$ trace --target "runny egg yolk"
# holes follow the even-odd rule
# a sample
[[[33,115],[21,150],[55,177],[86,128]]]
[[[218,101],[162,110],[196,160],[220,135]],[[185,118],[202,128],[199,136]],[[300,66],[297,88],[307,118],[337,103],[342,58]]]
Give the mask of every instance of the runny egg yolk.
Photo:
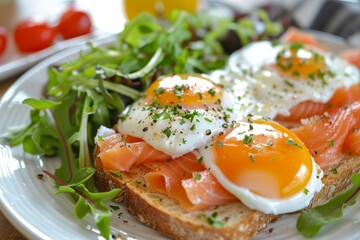
[[[213,145],[215,156],[215,163],[227,179],[236,185],[248,189],[258,195],[268,198],[286,198],[300,191],[306,191],[306,186],[311,178],[312,170],[312,159],[310,154],[306,147],[296,135],[286,128],[273,121],[259,119],[251,123],[240,123],[236,126],[217,138]]]
[[[216,106],[221,103],[222,89],[220,86],[215,84],[205,77],[199,75],[181,74],[168,76],[157,79],[147,90],[145,96],[145,101],[148,103],[155,103],[164,106],[181,106],[186,109],[203,108],[206,106]]]
[[[295,43],[288,46],[290,47],[279,52],[276,58],[276,62],[275,66],[277,70],[282,74],[287,76],[293,78],[314,79],[316,77],[320,77],[325,72],[327,68],[323,56],[309,49],[303,47],[303,45],[299,43]]]

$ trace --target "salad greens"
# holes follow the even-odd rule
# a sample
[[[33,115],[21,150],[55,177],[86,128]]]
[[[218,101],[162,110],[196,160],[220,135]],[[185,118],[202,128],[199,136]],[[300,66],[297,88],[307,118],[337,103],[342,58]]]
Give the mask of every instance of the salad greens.
[[[356,203],[356,199],[360,192],[360,173],[353,175],[351,179],[354,185],[349,189],[333,198],[325,204],[318,206],[314,208],[309,211],[303,211],[298,219],[297,224],[297,229],[303,236],[308,237],[312,237],[316,236],[323,227],[328,224],[334,222],[338,220],[343,216],[343,212],[345,208],[352,205]]]
[[[169,20],[161,20],[145,13],[130,21],[119,35],[118,41],[111,46],[103,47],[89,42],[87,51],[80,53],[78,59],[56,66],[52,66],[48,71],[49,80],[44,92],[44,98],[38,99],[26,99],[23,103],[33,107],[30,111],[30,121],[27,126],[20,131],[14,132],[9,132],[6,136],[12,146],[22,145],[25,152],[49,156],[57,155],[61,160],[61,166],[53,173],[43,171],[57,183],[57,194],[64,193],[71,194],[76,201],[75,210],[77,218],[82,218],[88,213],[92,214],[102,235],[109,240],[110,234],[110,210],[103,204],[112,199],[121,192],[119,188],[105,193],[96,193],[93,181],[95,170],[92,166],[91,156],[94,146],[94,139],[97,129],[102,125],[110,127],[115,123],[125,106],[141,96],[141,92],[155,79],[161,75],[179,73],[204,73],[223,67],[228,57],[223,48],[221,41],[229,31],[235,32],[243,45],[255,40],[277,36],[281,31],[281,26],[270,21],[265,12],[259,11],[256,22],[251,18],[245,18],[235,22],[231,19],[224,18],[218,19],[203,13],[195,14],[175,10]],[[265,26],[261,32],[256,31],[255,25],[260,23]]]

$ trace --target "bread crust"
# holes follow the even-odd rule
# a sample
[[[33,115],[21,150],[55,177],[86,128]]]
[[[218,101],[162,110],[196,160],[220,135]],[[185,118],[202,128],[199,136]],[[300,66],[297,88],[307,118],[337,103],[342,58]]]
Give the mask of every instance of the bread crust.
[[[174,239],[251,239],[257,233],[260,228],[265,228],[270,221],[274,220],[279,216],[269,215],[256,211],[251,210],[246,207],[240,202],[231,203],[205,211],[200,211],[188,213],[184,211],[176,201],[161,194],[148,192],[146,188],[143,184],[130,182],[126,184],[124,195],[124,204],[127,210],[141,222],[162,233]],[[221,220],[226,224],[221,228],[216,228],[208,223],[205,216],[210,216],[213,212],[218,212],[217,219]]]
[[[259,232],[267,227],[269,223],[281,217],[280,215],[271,215],[256,211],[248,208],[240,202],[229,203],[206,211],[201,211],[188,213],[184,211],[178,203],[172,199],[162,194],[149,192],[146,187],[143,176],[147,172],[147,168],[143,166],[133,166],[129,172],[122,172],[121,178],[104,169],[101,160],[98,156],[99,151],[97,146],[94,153],[94,165],[97,170],[95,176],[95,183],[99,191],[106,191],[116,188],[123,188],[122,194],[115,200],[118,202],[122,200],[127,211],[141,222],[162,233],[174,239],[251,239]],[[360,157],[356,156],[344,155],[340,165],[335,169],[328,169],[324,171],[324,176],[322,180],[324,185],[321,191],[315,195],[311,203],[307,209],[312,208],[325,202],[344,190],[350,187],[352,183],[350,179],[352,175],[360,172]],[[216,228],[208,223],[205,216],[210,216],[215,210],[218,214],[217,219],[221,220],[226,224],[221,228]]]
[[[335,168],[333,167],[325,170],[323,175],[322,181],[324,185],[320,192],[315,195],[311,203],[307,209],[313,208],[326,202],[332,198],[339,193],[349,188],[352,184],[351,177],[355,174],[360,173],[360,156],[348,155],[344,154],[341,160],[339,165]]]

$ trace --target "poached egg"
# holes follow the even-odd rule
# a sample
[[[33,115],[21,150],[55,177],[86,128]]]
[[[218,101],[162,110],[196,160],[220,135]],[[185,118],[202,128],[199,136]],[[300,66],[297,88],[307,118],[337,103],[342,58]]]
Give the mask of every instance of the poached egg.
[[[309,151],[297,136],[288,129],[273,121],[260,118],[256,119],[252,118],[247,122],[239,122],[235,126],[213,140],[213,142],[199,149],[199,154],[203,160],[204,164],[216,178],[222,186],[238,198],[247,206],[252,209],[256,209],[268,214],[279,214],[297,211],[308,206],[315,193],[321,190],[322,186],[321,178],[324,174],[314,161]]]
[[[123,118],[119,120],[117,127],[119,132],[136,137],[141,138],[155,148],[175,158],[197,149],[212,140],[212,138],[225,130],[232,125],[235,118],[232,108],[232,96],[219,85],[214,83],[206,77],[200,75],[178,74],[159,78],[147,89],[143,97],[134,103],[127,109]]]
[[[282,43],[274,44],[268,41],[261,41],[252,43],[235,52],[230,56],[228,64],[225,69],[219,70],[212,73],[211,77],[224,86],[230,86],[242,95],[249,99],[252,99],[252,103],[249,107],[252,114],[267,117],[273,119],[278,115],[289,116],[291,108],[300,103],[309,100],[314,102],[327,103],[339,87],[347,87],[360,81],[360,74],[357,68],[334,54],[329,52],[323,52],[317,49],[298,43]]]

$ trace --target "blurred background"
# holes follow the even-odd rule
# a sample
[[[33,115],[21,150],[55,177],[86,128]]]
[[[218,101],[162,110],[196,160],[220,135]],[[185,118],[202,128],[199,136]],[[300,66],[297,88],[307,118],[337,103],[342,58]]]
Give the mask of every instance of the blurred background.
[[[94,23],[96,29],[102,29],[108,32],[116,32],[120,31],[125,21],[125,17],[122,6],[123,2],[120,0],[77,0],[73,1],[65,0],[0,0],[0,25],[4,26],[10,33],[21,20],[38,15],[42,15],[51,22],[55,23],[61,14],[67,8],[69,4],[73,4],[77,7],[89,13]]]
[[[360,0],[289,0],[285,1],[277,0],[190,0],[186,1],[176,0],[164,1],[167,2],[174,2],[167,5],[171,7],[180,6],[189,10],[195,8],[208,11],[216,11],[220,14],[245,14],[258,7],[262,7],[266,9],[273,20],[287,18],[296,26],[324,31],[348,38],[360,31]],[[55,22],[61,13],[66,9],[69,4],[73,4],[77,7],[89,13],[93,20],[95,29],[113,33],[120,31],[127,18],[126,12],[131,16],[142,10],[149,9],[152,3],[161,0],[145,0],[141,1],[127,0],[30,0],[0,0],[0,25],[4,26],[10,33],[19,21],[37,15],[43,15],[51,22]]]
[[[194,8],[194,5],[198,4],[200,9],[222,11],[223,14],[231,12],[244,13],[249,12],[253,9],[259,7],[265,7],[269,12],[273,19],[279,18],[284,16],[289,17],[298,25],[305,28],[311,28],[328,32],[347,37],[360,30],[360,0],[264,0],[190,0],[186,1],[174,0],[164,2],[172,2],[168,6],[180,6],[189,9]],[[43,15],[51,21],[55,21],[60,14],[65,10],[69,3],[73,3],[78,7],[89,12],[94,21],[96,28],[111,32],[115,32],[119,31],[126,20],[126,12],[123,7],[124,5],[128,7],[127,12],[133,15],[137,12],[145,9],[149,9],[150,4],[156,0],[133,1],[129,0],[36,0],[0,0],[0,24],[11,31],[20,20],[37,15]]]
[[[209,1],[212,6],[228,5],[236,14],[241,14],[250,12],[255,8],[261,7],[267,11],[272,20],[281,20],[286,28],[290,25],[305,29],[312,29],[333,34],[346,39],[350,44],[351,46],[360,47],[360,0],[290,0],[286,1],[274,0],[259,0],[245,1],[220,0],[216,1]]]

